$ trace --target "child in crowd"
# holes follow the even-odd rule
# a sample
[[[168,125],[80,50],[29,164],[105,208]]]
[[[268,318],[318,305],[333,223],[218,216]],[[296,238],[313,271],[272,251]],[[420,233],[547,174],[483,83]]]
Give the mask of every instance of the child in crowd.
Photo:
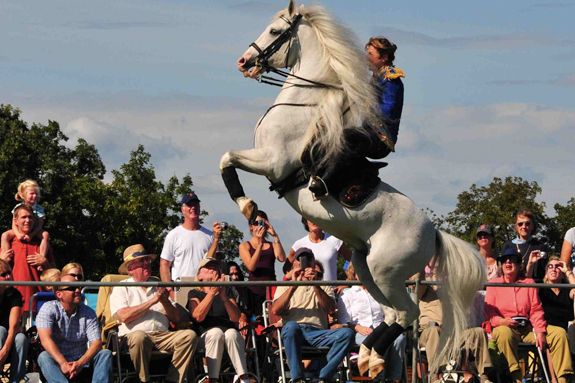
[[[43,282],[58,282],[60,281],[61,273],[59,269],[55,268],[50,268],[46,270],[40,275],[40,280]],[[46,291],[55,292],[56,289],[55,286],[45,286],[44,288]]]
[[[49,233],[42,230],[45,219],[45,211],[38,203],[40,196],[40,189],[38,183],[32,180],[26,180],[19,184],[17,193],[14,198],[20,202],[15,206],[12,212],[19,206],[23,204],[30,206],[34,213],[36,220],[34,228],[29,235],[21,233],[16,227],[14,220],[12,223],[12,229],[3,233],[1,237],[1,248],[5,250],[10,249],[12,242],[16,237],[19,241],[28,242],[34,239],[41,240],[39,251],[41,256],[46,257],[49,240]]]

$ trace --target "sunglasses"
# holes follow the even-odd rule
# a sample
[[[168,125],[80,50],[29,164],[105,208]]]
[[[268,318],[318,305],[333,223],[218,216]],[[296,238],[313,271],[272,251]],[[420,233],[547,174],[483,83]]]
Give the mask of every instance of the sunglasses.
[[[563,264],[548,264],[547,267],[547,269],[551,270],[552,269],[561,269],[562,265]]]
[[[9,271],[5,272],[0,273],[0,276],[4,278],[6,278],[10,276],[11,274],[11,272]]]
[[[78,280],[83,280],[83,278],[84,278],[82,274],[68,273],[67,275],[71,276]]]
[[[520,258],[516,256],[511,256],[507,257],[503,257],[500,261],[500,263],[505,264],[503,263],[510,262],[516,264],[520,264],[521,262]]]
[[[67,287],[63,287],[58,289],[58,291],[66,291],[75,292],[77,290],[81,290],[81,288],[79,287],[69,286]]]
[[[531,226],[531,222],[529,221],[521,221],[523,222],[518,222],[515,224],[519,227],[523,227],[523,226],[527,227]]]
[[[478,233],[476,237],[478,238],[476,239],[489,238],[490,238],[490,235],[486,233]]]

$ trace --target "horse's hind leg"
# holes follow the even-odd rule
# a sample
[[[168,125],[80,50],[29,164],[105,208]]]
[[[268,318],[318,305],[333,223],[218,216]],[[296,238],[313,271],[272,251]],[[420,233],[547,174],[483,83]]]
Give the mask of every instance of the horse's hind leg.
[[[374,268],[368,266],[368,259],[364,254],[354,251],[352,258],[355,271],[370,294],[381,304],[395,308],[398,316],[396,322],[389,326],[384,322],[375,329],[365,340],[363,344],[368,351],[360,352],[360,360],[362,354],[368,356],[373,348],[380,356],[383,356],[399,335],[404,332],[407,327],[413,320],[418,314],[418,309],[407,292],[403,281],[395,285],[373,273]],[[365,361],[359,360],[358,364],[365,364]]]

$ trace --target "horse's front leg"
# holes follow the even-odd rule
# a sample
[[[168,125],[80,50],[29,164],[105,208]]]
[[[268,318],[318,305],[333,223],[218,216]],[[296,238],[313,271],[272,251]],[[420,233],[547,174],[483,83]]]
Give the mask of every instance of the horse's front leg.
[[[233,151],[227,152],[221,157],[220,164],[220,169],[224,183],[232,200],[236,202],[242,213],[250,222],[255,219],[257,211],[257,204],[246,196],[235,168],[239,168],[245,171],[266,176],[270,174],[271,167],[270,166],[272,155],[268,149],[259,148],[239,151]]]

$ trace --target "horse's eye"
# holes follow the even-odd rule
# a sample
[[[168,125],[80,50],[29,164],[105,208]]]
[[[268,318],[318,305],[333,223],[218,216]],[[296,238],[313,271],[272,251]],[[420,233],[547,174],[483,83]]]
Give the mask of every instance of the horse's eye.
[[[280,35],[282,31],[278,29],[273,28],[271,29],[270,30],[270,34],[274,36],[276,36]]]

